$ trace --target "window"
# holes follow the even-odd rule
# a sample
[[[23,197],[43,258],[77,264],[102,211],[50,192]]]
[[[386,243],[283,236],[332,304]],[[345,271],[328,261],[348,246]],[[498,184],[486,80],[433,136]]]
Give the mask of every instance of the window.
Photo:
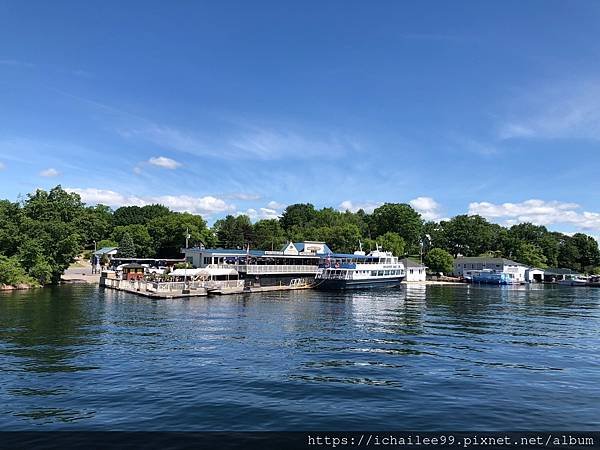
[[[371,276],[377,276],[377,271],[371,271]]]
[[[413,274],[413,269],[410,269],[409,273],[412,274]]]

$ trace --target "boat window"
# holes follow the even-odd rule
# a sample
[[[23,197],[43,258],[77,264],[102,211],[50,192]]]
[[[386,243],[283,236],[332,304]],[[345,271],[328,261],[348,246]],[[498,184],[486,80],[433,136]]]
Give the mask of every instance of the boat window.
[[[383,271],[378,271],[377,274],[377,276],[383,276]]]

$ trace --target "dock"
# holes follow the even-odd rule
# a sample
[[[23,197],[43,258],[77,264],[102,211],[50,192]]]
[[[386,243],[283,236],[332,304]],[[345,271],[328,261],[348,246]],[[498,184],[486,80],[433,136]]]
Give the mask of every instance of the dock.
[[[159,299],[185,298],[192,297],[201,297],[211,295],[225,295],[255,293],[309,289],[313,288],[313,283],[306,282],[305,280],[295,280],[287,285],[264,286],[246,285],[243,282],[239,283],[226,282],[219,284],[212,282],[195,281],[185,282],[158,282],[143,280],[124,280],[106,277],[102,276],[99,283],[101,287],[112,289],[150,298]]]

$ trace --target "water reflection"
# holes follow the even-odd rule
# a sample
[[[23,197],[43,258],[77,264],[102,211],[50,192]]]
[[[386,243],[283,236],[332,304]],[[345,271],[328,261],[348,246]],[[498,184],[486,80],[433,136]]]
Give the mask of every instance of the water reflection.
[[[339,429],[358,428],[438,429],[445,428],[503,429],[556,427],[594,429],[600,424],[591,401],[600,394],[598,348],[600,289],[562,289],[542,286],[518,287],[442,286],[410,284],[398,289],[340,293],[307,291],[157,301],[92,287],[69,287],[0,295],[0,426],[12,429],[39,427],[43,429],[97,428],[134,430],[267,429]]]

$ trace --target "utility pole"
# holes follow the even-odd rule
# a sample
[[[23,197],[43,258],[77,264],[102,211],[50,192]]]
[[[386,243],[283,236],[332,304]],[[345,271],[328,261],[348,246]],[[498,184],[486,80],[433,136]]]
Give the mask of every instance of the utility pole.
[[[187,287],[187,263],[188,265],[187,258],[187,253],[186,253],[184,269],[184,286],[182,292],[182,293],[186,293]],[[190,236],[188,227],[186,227],[186,232],[185,239],[186,237],[185,248],[187,249],[189,244],[189,240]]]
[[[96,240],[93,241],[94,245],[94,254],[92,260],[92,274],[95,274],[97,270],[98,263],[97,262],[97,257],[96,253],[97,249],[97,245]]]

